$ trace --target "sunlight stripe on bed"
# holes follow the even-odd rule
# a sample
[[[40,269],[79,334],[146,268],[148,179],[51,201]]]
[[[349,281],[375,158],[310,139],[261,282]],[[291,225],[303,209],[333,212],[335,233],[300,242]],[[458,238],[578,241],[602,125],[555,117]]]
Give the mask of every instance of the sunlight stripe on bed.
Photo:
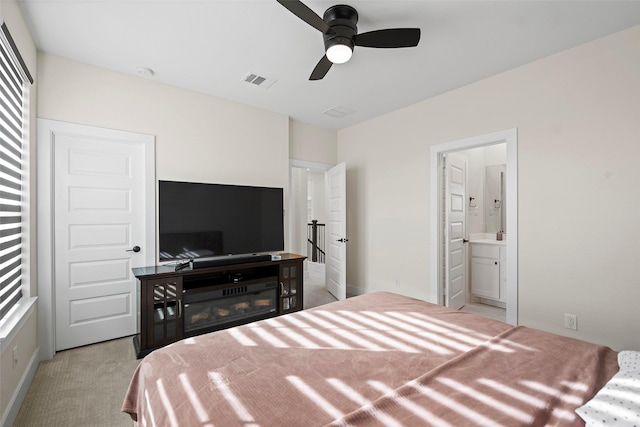
[[[348,340],[362,348],[371,351],[389,351],[369,340],[359,336],[352,332],[348,331],[344,329],[338,329],[333,332]],[[363,331],[357,331],[361,333]]]
[[[480,378],[478,382],[513,399],[518,400],[530,406],[541,409],[545,409],[546,403],[542,400],[532,396],[528,393],[523,392],[488,378]],[[571,421],[575,420],[575,413],[555,408],[553,415],[561,419]]]
[[[366,330],[361,332],[371,338],[381,342],[399,351],[409,353],[420,353],[420,351],[411,346],[405,344],[401,342],[386,335],[380,331]]]
[[[322,346],[312,341],[300,334],[296,332],[292,329],[287,328],[279,329],[279,332],[298,344],[301,348],[316,349],[322,348]]]
[[[463,384],[455,380],[447,378],[436,378],[439,382],[446,385],[451,388],[460,392],[467,396],[493,408],[503,412],[509,416],[514,418],[522,423],[530,424],[534,421],[531,415],[491,397],[477,389]]]
[[[287,380],[293,385],[310,400],[334,419],[340,418],[344,416],[344,414],[329,402],[321,395],[297,376],[286,376]]]
[[[328,378],[327,382],[333,386],[336,390],[350,400],[357,404],[363,410],[375,417],[375,419],[388,427],[401,427],[404,425],[392,417],[379,410],[372,405],[372,402],[367,399],[361,394],[344,382],[335,378]]]
[[[437,427],[457,427],[436,416],[425,408],[418,405],[410,400],[399,395],[395,390],[390,388],[386,385],[378,381],[368,381],[368,384],[378,391],[385,394],[385,397],[390,399],[395,403],[401,406],[428,423],[426,424]]]
[[[186,374],[181,372],[178,376],[179,379],[195,411],[197,416],[202,424],[202,427],[213,427],[213,424],[209,422],[209,418],[196,392],[193,388]]]
[[[216,372],[209,372],[208,374],[214,385],[221,393],[238,417],[244,424],[245,427],[259,427],[256,423],[253,417],[230,388],[222,375]]]
[[[565,402],[569,403],[573,405],[579,405],[583,404],[583,400],[579,397],[570,395],[541,383],[534,381],[520,381],[520,383],[532,389],[546,394],[557,398]]]
[[[251,331],[257,335],[262,339],[277,348],[289,348],[290,346],[263,328],[254,324],[248,326]]]
[[[226,330],[226,332],[242,345],[245,346],[257,346],[258,344],[254,341],[241,332],[241,329],[237,328],[231,328]]]
[[[161,379],[158,379],[156,382],[157,389],[166,412],[169,421],[172,427],[179,427],[179,425],[174,411],[170,400],[167,394],[163,383]]]
[[[407,385],[413,388],[428,398],[433,400],[443,405],[472,421],[480,425],[493,426],[497,427],[502,425],[467,407],[462,403],[456,401],[440,393],[435,390],[421,384],[415,380],[408,382]]]

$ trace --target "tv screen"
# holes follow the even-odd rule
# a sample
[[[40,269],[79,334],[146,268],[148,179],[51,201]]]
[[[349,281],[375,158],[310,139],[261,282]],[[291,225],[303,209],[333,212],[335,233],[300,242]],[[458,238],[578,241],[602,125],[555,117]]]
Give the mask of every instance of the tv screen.
[[[259,253],[284,250],[283,206],[283,188],[277,188],[169,181],[159,181],[159,261],[186,260],[197,258]]]

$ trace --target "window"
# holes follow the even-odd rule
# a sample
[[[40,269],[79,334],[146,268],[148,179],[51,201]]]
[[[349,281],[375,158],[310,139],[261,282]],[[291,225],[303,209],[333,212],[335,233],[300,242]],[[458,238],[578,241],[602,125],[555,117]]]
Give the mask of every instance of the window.
[[[24,224],[28,223],[28,208],[25,204],[28,199],[25,195],[28,188],[28,167],[26,160],[28,156],[28,112],[29,84],[33,82],[4,23],[0,28],[0,321],[6,317],[18,303],[22,297],[24,262],[26,254],[23,253],[24,243],[28,238]]]

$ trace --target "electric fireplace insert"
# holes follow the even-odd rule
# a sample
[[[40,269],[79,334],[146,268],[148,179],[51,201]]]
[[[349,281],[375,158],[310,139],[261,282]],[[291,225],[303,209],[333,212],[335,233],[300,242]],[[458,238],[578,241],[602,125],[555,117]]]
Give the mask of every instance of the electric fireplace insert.
[[[278,278],[274,276],[255,280],[243,281],[223,287],[213,289],[209,288],[202,288],[184,290],[184,336],[191,336],[240,324],[271,317],[277,315],[278,287]]]

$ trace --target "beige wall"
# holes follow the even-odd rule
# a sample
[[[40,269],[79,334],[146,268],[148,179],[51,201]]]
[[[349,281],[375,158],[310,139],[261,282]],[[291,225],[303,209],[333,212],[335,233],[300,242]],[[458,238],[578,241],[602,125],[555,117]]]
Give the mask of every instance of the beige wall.
[[[156,173],[158,179],[288,187],[289,142],[288,135],[289,120],[287,116],[158,83],[152,80],[102,69],[48,54],[39,53],[39,78],[38,117],[154,135],[156,139]]]
[[[392,290],[427,299],[430,295],[429,270],[430,250],[429,219],[429,146],[512,128],[518,128],[519,216],[519,323],[619,348],[640,349],[638,302],[640,298],[640,258],[638,248],[640,241],[640,170],[637,166],[640,157],[640,25],[630,29],[501,74],[339,132],[338,137],[338,161],[347,163],[348,231],[348,284],[360,291]],[[574,332],[563,328],[563,313],[577,314],[579,331]]]
[[[0,420],[6,419],[8,412],[12,409],[7,406],[17,393],[23,379],[30,368],[29,362],[37,353],[36,330],[36,323],[37,315],[34,309],[32,314],[28,317],[9,343],[2,343],[3,352],[0,356]],[[17,4],[14,0],[0,1],[0,18],[7,26],[30,73],[35,80],[37,76],[36,60],[37,56],[35,45],[27,28]],[[25,278],[30,287],[32,296],[37,292],[36,279],[36,237],[35,226],[36,222],[35,209],[32,209],[29,213],[30,242],[26,243],[30,258],[30,264],[25,266],[23,271]],[[35,158],[35,120],[32,120],[30,130],[30,154],[29,158],[31,181],[36,183]],[[33,84],[30,91],[30,116],[35,118],[36,110],[37,84]],[[18,363],[14,368],[12,349],[18,346]],[[36,194],[34,184],[29,190],[31,200],[35,200]]]
[[[324,164],[333,165],[337,164],[337,132],[333,130],[324,129],[297,121],[291,119],[290,124],[290,158],[292,159]]]

